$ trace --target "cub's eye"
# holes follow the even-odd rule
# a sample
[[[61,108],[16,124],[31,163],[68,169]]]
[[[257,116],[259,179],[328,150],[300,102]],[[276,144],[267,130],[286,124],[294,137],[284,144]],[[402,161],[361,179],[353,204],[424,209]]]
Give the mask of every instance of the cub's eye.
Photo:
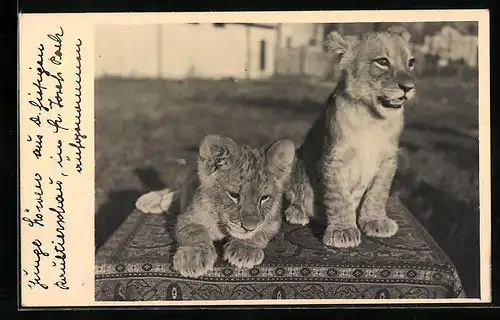
[[[390,64],[388,59],[386,58],[379,58],[374,60],[375,64],[376,64],[380,67],[384,69],[386,69],[388,68]]]
[[[239,200],[239,194],[235,192],[227,191],[227,194],[231,200],[233,200],[236,204]]]
[[[270,196],[266,195],[262,195],[264,196],[261,196],[260,202],[263,203],[267,202],[270,198]]]
[[[413,69],[415,65],[415,58],[410,58],[412,59],[409,59],[408,63],[408,67],[411,69]]]

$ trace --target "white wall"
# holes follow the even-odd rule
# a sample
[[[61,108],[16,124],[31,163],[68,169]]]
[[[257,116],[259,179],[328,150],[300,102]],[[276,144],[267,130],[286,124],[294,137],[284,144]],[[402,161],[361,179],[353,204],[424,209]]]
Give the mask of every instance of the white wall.
[[[193,30],[197,25],[179,24],[166,24],[157,26],[159,51],[159,56],[156,57],[157,63],[157,67],[159,76],[167,78],[182,78],[186,76],[192,62],[193,57],[192,52],[193,42],[192,38]],[[142,48],[144,51],[146,48]]]
[[[277,34],[275,29],[257,28],[251,27],[250,31],[251,59],[250,64],[250,79],[260,79],[269,77],[273,75],[275,69],[276,53],[276,48]],[[260,44],[261,40],[264,40],[266,44],[265,55],[265,70],[260,70],[260,55],[261,46]]]
[[[161,76],[167,78],[183,78],[187,76],[215,78],[229,77],[242,78],[247,77],[247,50],[248,40],[251,46],[251,61],[249,74],[252,79],[271,76],[274,69],[276,30],[251,27],[247,38],[246,26],[226,24],[223,28],[217,28],[210,24],[165,24],[161,25],[135,25],[131,26],[117,25],[98,26],[96,30],[95,63],[95,76],[107,75],[129,77],[152,77]],[[262,39],[266,41],[266,67],[264,71],[259,71],[260,43]]]
[[[121,76],[127,77],[132,76],[149,77],[157,75],[157,50],[158,52],[156,26],[152,25],[135,25],[133,26],[123,25],[96,26],[95,49],[95,75],[100,76],[104,75]]]
[[[246,73],[245,70],[247,63],[247,42],[244,28],[237,25],[230,25],[226,24],[223,28],[217,28],[210,24],[200,24],[194,26],[190,37],[193,45],[190,53],[193,55],[192,62],[194,74],[199,77],[207,77],[220,78],[225,77],[244,78]]]

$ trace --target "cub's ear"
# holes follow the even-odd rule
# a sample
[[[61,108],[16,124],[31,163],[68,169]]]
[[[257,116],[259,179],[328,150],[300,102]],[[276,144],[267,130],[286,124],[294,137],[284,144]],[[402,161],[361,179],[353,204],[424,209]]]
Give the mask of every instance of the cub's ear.
[[[288,178],[292,170],[292,166],[295,158],[295,146],[293,142],[289,140],[283,139],[275,142],[269,147],[266,153],[268,167],[272,174],[277,176],[278,180],[282,180]]]
[[[405,41],[409,42],[411,38],[411,34],[408,32],[406,28],[401,25],[394,25],[390,27],[389,27],[387,31],[398,35],[402,37]]]
[[[335,59],[339,61],[344,57],[349,50],[351,45],[350,45],[349,41],[343,38],[338,32],[334,31],[329,34],[328,35],[324,43],[325,48],[330,52],[331,52],[335,55]]]
[[[199,168],[202,169],[205,173],[210,174],[219,169],[226,169],[232,165],[239,152],[239,146],[230,138],[219,135],[207,135],[200,144],[199,153]]]

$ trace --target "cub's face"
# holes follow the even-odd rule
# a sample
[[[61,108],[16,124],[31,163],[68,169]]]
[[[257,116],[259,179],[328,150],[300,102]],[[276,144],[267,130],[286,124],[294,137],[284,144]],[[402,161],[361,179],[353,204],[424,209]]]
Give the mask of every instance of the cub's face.
[[[278,141],[266,149],[254,149],[239,146],[233,141],[226,137],[216,136],[207,136],[200,147],[200,159],[198,167],[202,186],[209,197],[212,205],[217,212],[222,223],[231,236],[241,239],[250,238],[264,226],[268,223],[280,219],[279,212],[284,182],[289,178],[295,153],[295,148],[292,142],[285,140]]]
[[[400,109],[405,101],[412,99],[415,95],[416,91],[415,87],[416,79],[413,72],[415,65],[415,59],[412,54],[408,43],[404,38],[404,29],[393,26],[389,31],[368,33],[362,36],[361,40],[355,43],[344,40],[339,34],[330,34],[328,44],[339,57],[339,68],[345,72],[346,78],[346,91],[354,98],[362,101],[366,104],[377,108],[380,112],[385,113]]]
[[[262,226],[269,218],[273,219],[281,201],[282,186],[268,169],[262,154],[254,153],[249,150],[242,150],[242,161],[234,167],[229,169],[225,172],[221,171],[214,189],[217,193],[214,200],[214,204],[220,213],[221,220],[227,224],[227,229],[234,237],[241,238],[245,238],[252,235],[255,231],[259,230]]]

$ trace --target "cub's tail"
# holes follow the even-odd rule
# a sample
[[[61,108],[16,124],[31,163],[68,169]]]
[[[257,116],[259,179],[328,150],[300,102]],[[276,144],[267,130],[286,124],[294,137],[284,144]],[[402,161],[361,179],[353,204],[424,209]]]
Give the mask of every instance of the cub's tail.
[[[156,191],[152,191],[142,195],[137,199],[136,204],[137,209],[144,213],[155,214],[162,214],[163,212],[167,212],[170,208],[172,203],[179,198],[179,191],[167,188],[162,190]]]
[[[179,208],[181,211],[185,209],[186,203],[190,200],[186,198],[190,195],[187,192],[192,184],[192,180],[197,177],[196,171],[196,167],[184,165],[178,169],[179,170],[176,177],[173,188],[167,188],[160,190],[152,191],[144,194],[139,197],[136,202],[136,208],[144,213],[151,214],[161,214],[170,210],[173,203],[178,201],[180,206]]]

